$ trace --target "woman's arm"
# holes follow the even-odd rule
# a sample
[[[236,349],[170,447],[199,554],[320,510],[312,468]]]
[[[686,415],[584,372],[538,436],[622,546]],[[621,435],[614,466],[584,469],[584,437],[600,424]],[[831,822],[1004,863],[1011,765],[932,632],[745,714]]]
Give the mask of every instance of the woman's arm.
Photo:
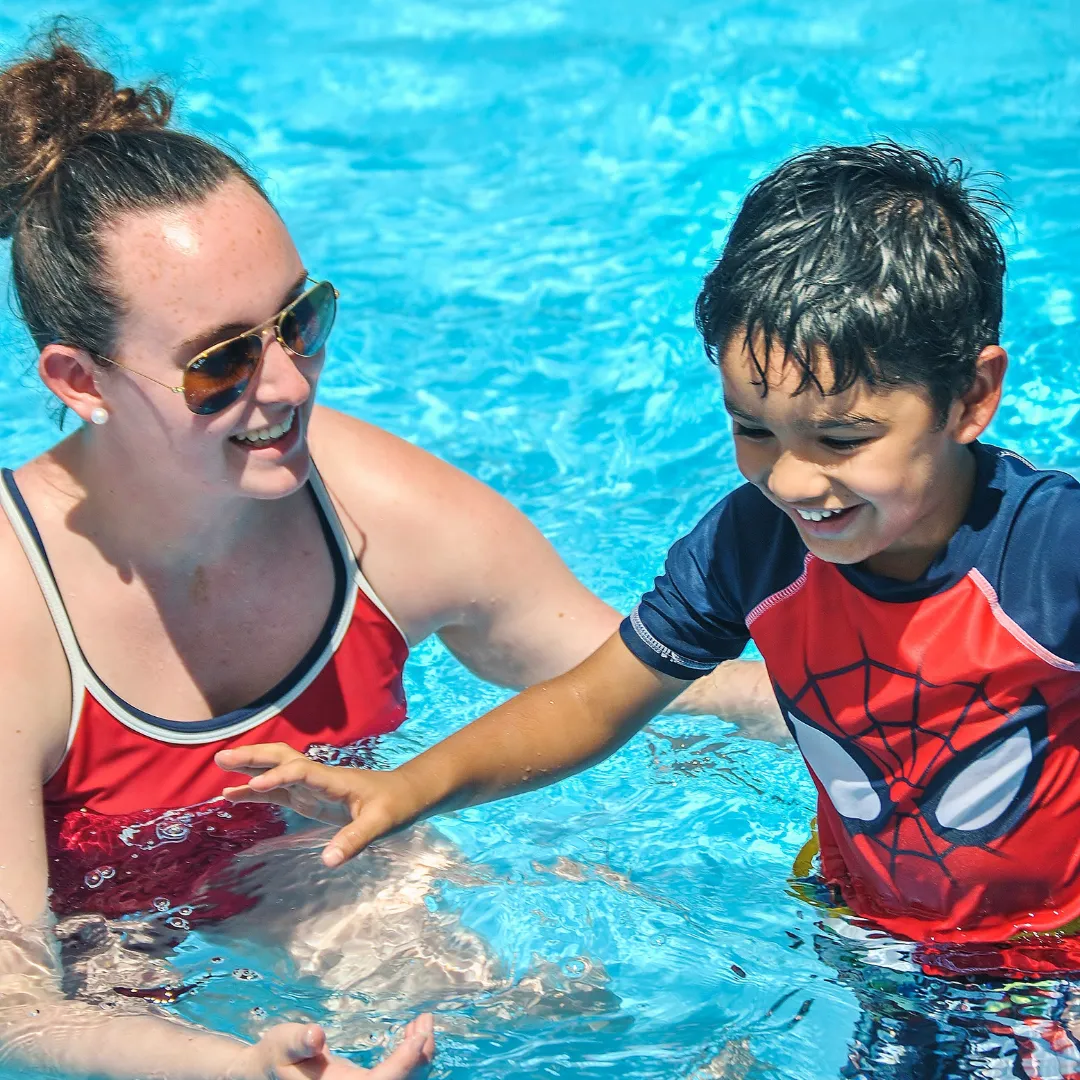
[[[487,486],[432,455],[384,431],[329,409],[317,409],[312,418],[311,446],[322,475],[337,502],[345,526],[367,577],[413,644],[436,632],[455,656],[480,678],[518,690],[569,671],[601,646],[617,629],[622,616],[578,582],[551,544],[521,512]],[[750,735],[777,740],[787,738],[763,664],[731,661],[700,679],[669,711],[717,715],[734,722]]]

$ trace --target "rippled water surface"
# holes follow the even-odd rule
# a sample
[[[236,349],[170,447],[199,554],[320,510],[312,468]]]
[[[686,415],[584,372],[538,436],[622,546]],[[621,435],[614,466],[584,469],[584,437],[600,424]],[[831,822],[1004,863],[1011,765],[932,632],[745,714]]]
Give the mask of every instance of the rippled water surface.
[[[70,0],[65,10],[104,26],[106,46],[134,79],[163,71],[180,85],[184,123],[229,141],[264,175],[311,268],[340,286],[343,306],[323,399],[399,433],[485,479],[534,518],[587,583],[622,609],[650,582],[669,543],[737,480],[715,379],[694,336],[691,313],[696,290],[748,185],[790,152],[815,143],[892,136],[1003,174],[1015,217],[1004,233],[1011,259],[1004,340],[1012,356],[1008,394],[991,433],[1044,465],[1080,468],[1080,393],[1076,384],[1080,30],[1074,2],[843,0],[827,5],[719,0],[383,0],[357,2]],[[171,1008],[219,1028],[250,1034],[269,1018],[308,1014],[329,1021],[337,1043],[368,1061],[380,1033],[426,1003],[439,1009],[444,1033],[436,1077],[838,1077],[855,1030],[887,998],[939,1015],[944,1006],[924,987],[872,979],[877,1004],[840,934],[790,888],[792,862],[807,836],[813,791],[793,750],[735,740],[721,724],[667,718],[588,776],[514,802],[462,814],[333,880],[286,846],[263,909],[304,927],[309,951],[287,955],[245,923],[179,939],[167,979],[190,987]],[[413,720],[379,751],[388,762],[411,753],[498,700],[433,643],[417,650],[407,670]],[[0,314],[0,459],[12,465],[46,447],[57,434],[27,368],[34,358],[13,319]],[[21,0],[0,7],[0,44],[11,47],[55,8]],[[362,897],[350,927],[320,915],[325,896]],[[184,898],[162,898],[174,920]]]

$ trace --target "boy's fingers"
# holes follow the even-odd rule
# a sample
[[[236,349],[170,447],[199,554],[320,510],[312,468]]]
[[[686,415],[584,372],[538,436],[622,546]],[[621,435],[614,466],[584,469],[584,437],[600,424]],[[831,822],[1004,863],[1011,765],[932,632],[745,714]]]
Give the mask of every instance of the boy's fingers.
[[[278,805],[288,805],[289,797],[287,792],[274,791],[266,792],[253,791],[248,785],[223,788],[222,796],[231,803],[262,803]]]
[[[236,764],[238,765],[228,765],[226,771],[246,775],[250,777],[259,775],[269,770],[272,766],[261,766]],[[220,767],[224,767],[221,762],[215,761]]]
[[[303,756],[286,743],[271,743],[231,748],[217,752],[215,756],[215,762],[226,771],[246,771],[250,769],[264,769],[274,767],[294,758]]]
[[[387,816],[370,813],[365,809],[361,810],[356,819],[344,827],[334,836],[323,850],[322,859],[324,865],[334,868],[351,859],[371,843],[391,831],[395,824]]]
[[[251,778],[248,785],[255,791],[267,791],[277,787],[288,787],[302,784],[323,791],[329,791],[323,771],[328,768],[303,757],[294,759]]]

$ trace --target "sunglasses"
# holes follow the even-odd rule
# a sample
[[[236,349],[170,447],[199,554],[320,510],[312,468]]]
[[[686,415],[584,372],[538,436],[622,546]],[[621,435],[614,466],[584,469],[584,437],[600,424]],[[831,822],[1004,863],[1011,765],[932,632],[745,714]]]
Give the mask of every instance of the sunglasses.
[[[181,386],[171,386],[110,358],[94,353],[97,358],[183,395],[188,409],[197,415],[212,415],[231,405],[243,395],[264,356],[264,332],[272,327],[277,341],[288,353],[305,358],[313,357],[323,349],[335,321],[339,293],[329,281],[318,281],[270,319],[240,335],[218,343],[199,353],[185,365]]]

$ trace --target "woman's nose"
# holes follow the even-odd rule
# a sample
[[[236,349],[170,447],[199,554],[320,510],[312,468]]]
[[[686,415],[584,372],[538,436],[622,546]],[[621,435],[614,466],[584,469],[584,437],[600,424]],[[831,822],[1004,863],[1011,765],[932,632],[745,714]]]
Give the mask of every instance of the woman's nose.
[[[311,382],[301,369],[300,364],[305,362],[286,350],[272,335],[266,347],[256,379],[255,398],[264,403],[280,402],[298,406],[304,403],[311,394]]]

